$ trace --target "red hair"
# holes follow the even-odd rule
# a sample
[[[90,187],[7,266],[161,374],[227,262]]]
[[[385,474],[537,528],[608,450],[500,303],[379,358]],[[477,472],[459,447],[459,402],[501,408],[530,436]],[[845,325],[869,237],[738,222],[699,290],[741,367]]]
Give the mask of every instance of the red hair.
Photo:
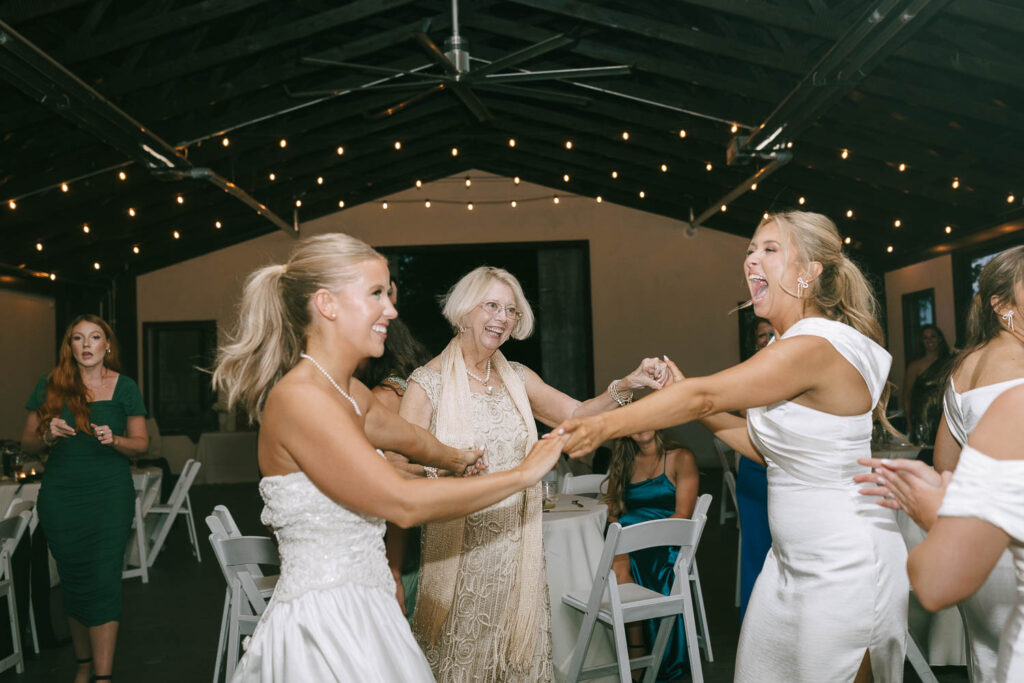
[[[75,427],[77,431],[92,435],[90,424],[90,414],[87,404],[90,398],[74,356],[71,344],[75,327],[83,322],[89,322],[100,327],[109,345],[109,353],[104,353],[103,366],[116,372],[120,372],[117,341],[112,329],[106,321],[99,317],[91,314],[84,314],[76,317],[69,325],[60,344],[58,365],[48,374],[46,386],[47,390],[45,402],[36,410],[39,420],[38,432],[41,437],[49,428],[50,420],[61,415],[63,406],[67,405],[74,417]]]

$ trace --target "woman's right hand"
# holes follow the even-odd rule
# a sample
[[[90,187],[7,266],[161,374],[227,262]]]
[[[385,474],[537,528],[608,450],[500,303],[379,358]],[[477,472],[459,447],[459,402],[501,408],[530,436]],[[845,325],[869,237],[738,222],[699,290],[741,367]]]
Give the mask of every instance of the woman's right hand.
[[[49,436],[48,442],[52,443],[59,438],[65,438],[75,436],[76,432],[74,428],[61,418],[55,417],[50,422],[47,432]]]
[[[554,433],[550,433],[537,441],[533,446],[523,461],[518,465],[517,469],[525,474],[527,480],[526,484],[527,488],[538,482],[555,467],[568,437],[564,435],[558,435]]]
[[[488,469],[488,462],[485,453],[486,448],[482,446],[466,449],[451,449],[451,456],[450,460],[451,464],[447,469],[457,476],[471,476],[482,473]]]

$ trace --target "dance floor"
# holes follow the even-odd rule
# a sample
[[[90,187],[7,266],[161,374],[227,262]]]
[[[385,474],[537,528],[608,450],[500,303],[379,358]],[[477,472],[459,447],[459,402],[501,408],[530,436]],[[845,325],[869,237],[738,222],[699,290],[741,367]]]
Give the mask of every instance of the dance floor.
[[[204,552],[201,566],[191,555],[184,526],[177,523],[150,574],[150,582],[144,586],[139,579],[125,581],[123,619],[114,674],[116,680],[154,683],[211,680],[224,590],[224,581],[206,541],[205,515],[217,504],[225,504],[232,510],[243,534],[266,534],[258,519],[262,503],[253,484],[193,486],[191,495]],[[710,623],[715,662],[702,664],[707,683],[731,682],[739,629],[738,610],[733,607],[737,533],[732,520],[723,526],[718,523],[718,503],[716,499],[697,555]],[[17,676],[12,669],[0,675],[0,681],[15,680],[25,683],[70,681],[74,674],[74,656],[69,642],[43,649],[38,659],[27,658],[24,675]],[[935,670],[939,680],[945,683],[967,682],[965,667],[946,667]],[[721,489],[720,471],[712,470],[701,475],[701,491],[717,496]],[[60,589],[53,592],[53,613],[60,615]],[[908,666],[905,681],[912,683],[919,679]],[[58,637],[67,637],[66,626],[57,622]]]

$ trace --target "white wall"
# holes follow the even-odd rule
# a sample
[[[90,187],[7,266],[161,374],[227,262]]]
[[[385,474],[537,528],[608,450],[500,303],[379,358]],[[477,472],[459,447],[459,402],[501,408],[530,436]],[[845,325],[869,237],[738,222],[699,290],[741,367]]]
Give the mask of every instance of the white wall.
[[[893,364],[890,379],[901,388],[907,363],[912,359],[905,358],[902,307],[902,295],[934,287],[936,322],[950,344],[954,343],[956,336],[956,326],[951,257],[949,254],[892,271],[885,275],[888,335],[888,348],[893,357]]]
[[[669,354],[688,375],[707,374],[739,362],[738,325],[729,311],[747,295],[741,267],[748,239],[706,229],[692,239],[685,237],[682,224],[675,220],[558,191],[561,201],[555,206],[550,198],[554,190],[472,171],[469,175],[478,180],[467,190],[463,174],[388,197],[389,209],[382,210],[380,202],[360,205],[302,224],[303,237],[324,232],[347,232],[379,247],[472,243],[589,240],[590,255],[595,386],[604,387],[613,378],[632,370],[642,356]],[[231,328],[244,279],[257,266],[285,261],[295,242],[280,231],[138,277],[137,295],[140,344],[142,322],[216,319],[220,336]],[[507,202],[515,197],[521,203],[513,210]],[[466,211],[467,200],[474,201],[474,211]],[[422,203],[427,197],[433,201],[429,210]],[[525,201],[540,196],[544,201]]]
[[[52,298],[0,289],[0,317],[4,322],[5,331],[0,337],[0,375],[3,379],[3,389],[0,393],[0,438],[20,439],[27,415],[24,405],[39,379],[53,368],[56,362],[55,321],[55,306]]]

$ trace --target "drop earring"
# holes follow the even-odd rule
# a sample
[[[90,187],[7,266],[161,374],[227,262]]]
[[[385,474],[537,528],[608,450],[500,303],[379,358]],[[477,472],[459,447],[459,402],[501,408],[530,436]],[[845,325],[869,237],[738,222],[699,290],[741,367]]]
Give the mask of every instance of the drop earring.
[[[1014,332],[1014,324],[1013,320],[1014,312],[1012,309],[1001,315],[1001,318],[1006,325],[1010,332]]]
[[[802,277],[797,277],[798,289],[798,293],[797,298],[803,298],[803,291],[809,287],[809,282]]]

